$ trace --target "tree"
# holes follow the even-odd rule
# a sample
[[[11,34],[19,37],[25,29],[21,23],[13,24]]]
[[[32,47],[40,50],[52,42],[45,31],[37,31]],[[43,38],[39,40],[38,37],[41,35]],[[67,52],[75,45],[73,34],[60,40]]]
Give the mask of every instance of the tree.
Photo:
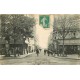
[[[62,38],[63,42],[63,54],[62,52],[63,56],[65,55],[64,46],[64,42],[65,38],[70,31],[72,31],[74,34],[75,37],[75,31],[78,30],[79,30],[79,25],[80,15],[61,15],[54,18],[54,23],[53,28],[55,33],[55,37],[57,34],[60,34]],[[58,37],[57,40],[59,37],[58,35]]]
[[[13,14],[15,15],[11,14],[8,15],[1,15],[1,27],[2,25],[1,30],[2,37],[6,38],[4,39],[7,40],[10,45],[10,39],[11,37],[14,41],[14,45],[15,44],[17,40],[22,40],[23,42],[23,44],[27,36],[28,37],[34,37],[33,30],[35,29],[33,28],[35,25],[35,19],[33,18],[28,17],[23,15],[17,14]]]

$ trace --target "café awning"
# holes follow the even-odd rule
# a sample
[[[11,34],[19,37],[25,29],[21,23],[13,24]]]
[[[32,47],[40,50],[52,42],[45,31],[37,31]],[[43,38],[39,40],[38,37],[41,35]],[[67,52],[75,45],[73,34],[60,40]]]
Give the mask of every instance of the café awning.
[[[74,40],[64,40],[64,45],[80,45],[80,39],[76,39]],[[58,40],[59,44],[59,45],[63,45],[63,40]]]

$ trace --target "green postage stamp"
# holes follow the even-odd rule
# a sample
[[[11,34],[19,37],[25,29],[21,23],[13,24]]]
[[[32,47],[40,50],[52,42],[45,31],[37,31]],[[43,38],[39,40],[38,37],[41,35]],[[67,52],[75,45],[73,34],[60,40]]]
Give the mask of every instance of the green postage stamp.
[[[43,28],[49,28],[49,26],[50,20],[49,15],[40,15],[39,18],[39,24],[42,25]]]

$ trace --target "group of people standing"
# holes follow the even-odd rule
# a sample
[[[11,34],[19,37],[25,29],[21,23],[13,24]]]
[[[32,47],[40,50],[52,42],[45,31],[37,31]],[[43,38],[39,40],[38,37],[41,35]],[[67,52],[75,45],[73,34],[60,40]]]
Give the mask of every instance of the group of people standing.
[[[49,55],[56,57],[54,56],[67,57],[68,53],[68,49],[67,51],[65,47],[64,52],[63,54],[63,48],[58,49],[60,50],[57,50],[53,49],[55,50],[43,49],[45,50],[40,49],[36,49],[36,53],[38,57],[41,51],[45,56],[46,55],[51,56]],[[80,57],[80,48],[79,46],[77,51],[78,57]],[[42,52],[42,51],[43,51],[44,52]]]
[[[53,55],[54,54],[55,56],[54,52],[53,52],[49,50],[44,49],[44,55],[48,54],[46,55],[50,56],[48,55]]]
[[[49,51],[51,50],[44,49],[44,55],[48,54],[46,55],[50,56],[48,55],[53,55],[53,52]],[[40,49],[36,49],[36,55],[39,56],[39,55],[42,50]]]

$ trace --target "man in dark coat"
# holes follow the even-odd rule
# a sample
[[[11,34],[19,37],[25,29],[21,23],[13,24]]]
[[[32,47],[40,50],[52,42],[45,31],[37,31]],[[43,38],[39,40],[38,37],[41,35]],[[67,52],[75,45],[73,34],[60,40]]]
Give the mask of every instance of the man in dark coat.
[[[37,48],[36,51],[37,56],[39,56],[39,50]]]

